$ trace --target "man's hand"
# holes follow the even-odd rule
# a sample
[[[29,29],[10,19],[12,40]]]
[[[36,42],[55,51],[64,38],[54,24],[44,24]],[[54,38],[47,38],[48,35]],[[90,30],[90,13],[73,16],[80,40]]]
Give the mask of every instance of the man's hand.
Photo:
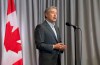
[[[52,46],[54,47],[52,48],[57,49],[63,51],[67,46],[62,43],[58,43]]]
[[[62,43],[59,50],[63,51],[63,49],[64,51],[66,47],[67,49],[67,46],[63,44]]]

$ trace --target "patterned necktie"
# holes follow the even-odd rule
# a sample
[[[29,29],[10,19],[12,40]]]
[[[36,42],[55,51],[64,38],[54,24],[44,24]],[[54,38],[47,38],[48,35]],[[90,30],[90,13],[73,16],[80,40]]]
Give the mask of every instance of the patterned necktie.
[[[54,26],[52,28],[54,33],[57,39],[57,33]]]

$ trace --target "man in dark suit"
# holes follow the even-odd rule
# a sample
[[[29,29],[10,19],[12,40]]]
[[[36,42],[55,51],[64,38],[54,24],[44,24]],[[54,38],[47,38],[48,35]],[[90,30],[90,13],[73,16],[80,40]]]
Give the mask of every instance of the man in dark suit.
[[[57,17],[57,8],[53,6],[52,6],[48,8],[47,8],[44,13],[45,15],[45,21],[41,24],[37,25],[35,31],[35,39],[36,47],[39,51],[39,65],[61,65],[60,58],[61,53],[63,52],[66,46],[66,44],[65,46],[62,42],[61,44],[61,38],[59,30],[57,26],[55,26],[55,24]]]

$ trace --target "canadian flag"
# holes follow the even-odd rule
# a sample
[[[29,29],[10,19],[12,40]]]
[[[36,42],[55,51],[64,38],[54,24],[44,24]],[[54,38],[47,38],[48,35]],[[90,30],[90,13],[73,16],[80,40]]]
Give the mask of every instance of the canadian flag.
[[[16,14],[16,10],[14,2],[14,0],[8,0],[8,4],[7,17],[6,25],[5,30],[4,41],[2,55],[2,64],[0,65],[23,65],[22,56],[22,48],[20,36],[19,29],[19,22],[17,20]]]

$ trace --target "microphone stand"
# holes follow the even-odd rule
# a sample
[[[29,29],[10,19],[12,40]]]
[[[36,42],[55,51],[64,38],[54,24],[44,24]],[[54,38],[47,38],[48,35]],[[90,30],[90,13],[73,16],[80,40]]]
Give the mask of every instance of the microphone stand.
[[[75,65],[81,65],[81,58],[82,60],[81,55],[79,58],[79,63],[77,63],[77,52],[76,54],[77,50],[77,47],[76,46],[77,42],[76,39],[77,41],[76,37],[77,39],[76,34],[77,30],[80,29],[81,30],[80,28],[74,25],[72,25],[68,23],[65,25],[70,26],[72,26],[74,29],[74,35],[75,47]],[[80,56],[81,54],[83,53],[79,54]],[[82,30],[81,32],[82,35]],[[82,39],[81,42],[82,44]],[[82,46],[80,47],[82,48]],[[80,50],[82,51],[82,49]]]
[[[77,65],[77,56],[76,51],[77,53],[76,48],[76,42],[77,44],[76,37],[76,32],[77,28],[73,26],[74,30],[74,37],[75,41],[74,39],[75,43],[75,65]]]
[[[77,36],[76,34],[78,29],[82,30],[76,26],[72,26],[74,28],[74,41],[75,41],[75,65],[81,65],[81,56],[80,56],[81,54],[79,54],[79,56],[77,57]],[[79,62],[77,60],[79,60]],[[82,32],[82,31],[81,31]],[[81,43],[82,43],[82,42]],[[81,46],[82,47],[82,46]],[[82,51],[82,50],[81,51]],[[80,51],[79,51],[80,52]],[[79,58],[78,58],[79,57]]]

